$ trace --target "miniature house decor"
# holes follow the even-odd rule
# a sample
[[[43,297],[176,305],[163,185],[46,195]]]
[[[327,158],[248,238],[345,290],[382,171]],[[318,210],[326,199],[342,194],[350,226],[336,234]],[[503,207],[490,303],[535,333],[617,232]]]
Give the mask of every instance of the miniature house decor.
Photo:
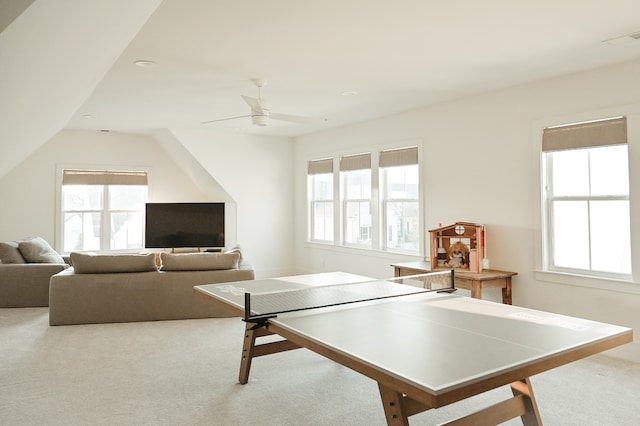
[[[479,273],[482,269],[483,260],[485,256],[484,233],[484,225],[464,222],[456,222],[454,224],[430,230],[430,261],[432,270],[438,270],[454,268]]]

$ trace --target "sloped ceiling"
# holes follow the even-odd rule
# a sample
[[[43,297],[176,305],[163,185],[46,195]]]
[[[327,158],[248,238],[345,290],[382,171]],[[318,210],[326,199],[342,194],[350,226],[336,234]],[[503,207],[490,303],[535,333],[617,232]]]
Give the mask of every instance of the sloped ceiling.
[[[0,178],[67,125],[75,112],[89,96],[97,85],[159,4],[161,0],[93,0],[89,2],[81,0],[35,0],[20,13],[20,8],[7,8],[14,17],[0,35],[0,151]],[[0,13],[4,16],[4,3]]]
[[[0,33],[10,25],[13,21],[16,18],[33,3],[34,0],[0,0],[0,11],[3,13],[0,13]]]

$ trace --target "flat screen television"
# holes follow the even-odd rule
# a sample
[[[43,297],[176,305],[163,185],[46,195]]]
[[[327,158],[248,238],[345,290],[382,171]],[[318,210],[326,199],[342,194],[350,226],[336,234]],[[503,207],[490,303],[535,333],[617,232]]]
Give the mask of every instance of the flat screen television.
[[[225,204],[221,202],[204,202],[200,203],[146,203],[145,232],[145,248],[221,248],[225,246]]]

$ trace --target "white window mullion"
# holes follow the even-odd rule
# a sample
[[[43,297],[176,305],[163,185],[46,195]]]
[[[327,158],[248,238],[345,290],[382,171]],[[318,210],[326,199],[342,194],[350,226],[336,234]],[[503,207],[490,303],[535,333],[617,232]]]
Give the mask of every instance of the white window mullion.
[[[100,240],[101,238],[101,250],[110,250],[110,234],[111,236],[110,227],[110,217],[109,194],[109,186],[104,184],[103,189],[103,206],[102,210],[101,231]]]
[[[333,184],[334,192],[334,221],[335,219],[334,228],[334,244],[341,245],[344,243],[341,231],[344,225],[342,218],[343,213],[342,204],[342,200],[343,194],[341,190],[342,182],[342,177],[339,168],[339,159],[335,157],[333,166],[334,174]]]
[[[383,238],[382,236],[384,233],[382,229],[385,222],[381,208],[382,190],[380,187],[380,179],[379,156],[375,155],[371,155],[371,198],[370,202],[371,220],[371,246],[380,250],[385,250]]]

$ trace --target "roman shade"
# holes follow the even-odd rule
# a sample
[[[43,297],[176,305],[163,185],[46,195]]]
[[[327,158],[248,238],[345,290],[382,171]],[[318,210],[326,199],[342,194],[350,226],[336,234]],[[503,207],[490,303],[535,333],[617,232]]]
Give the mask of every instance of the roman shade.
[[[408,147],[404,148],[381,151],[379,158],[379,167],[388,167],[412,165],[418,164],[418,147]]]
[[[333,158],[328,159],[314,160],[308,162],[308,174],[311,175],[320,174],[333,173]]]
[[[627,128],[626,117],[617,117],[608,119],[587,122],[567,125],[548,127],[543,130],[543,139],[542,148],[543,152],[596,147],[603,146],[624,144],[627,143]]]
[[[65,185],[148,185],[147,172],[141,171],[120,171],[82,170],[64,169],[62,184]]]
[[[349,171],[369,169],[371,168],[371,153],[366,153],[364,154],[360,154],[345,156],[341,157],[340,162],[340,171]]]

